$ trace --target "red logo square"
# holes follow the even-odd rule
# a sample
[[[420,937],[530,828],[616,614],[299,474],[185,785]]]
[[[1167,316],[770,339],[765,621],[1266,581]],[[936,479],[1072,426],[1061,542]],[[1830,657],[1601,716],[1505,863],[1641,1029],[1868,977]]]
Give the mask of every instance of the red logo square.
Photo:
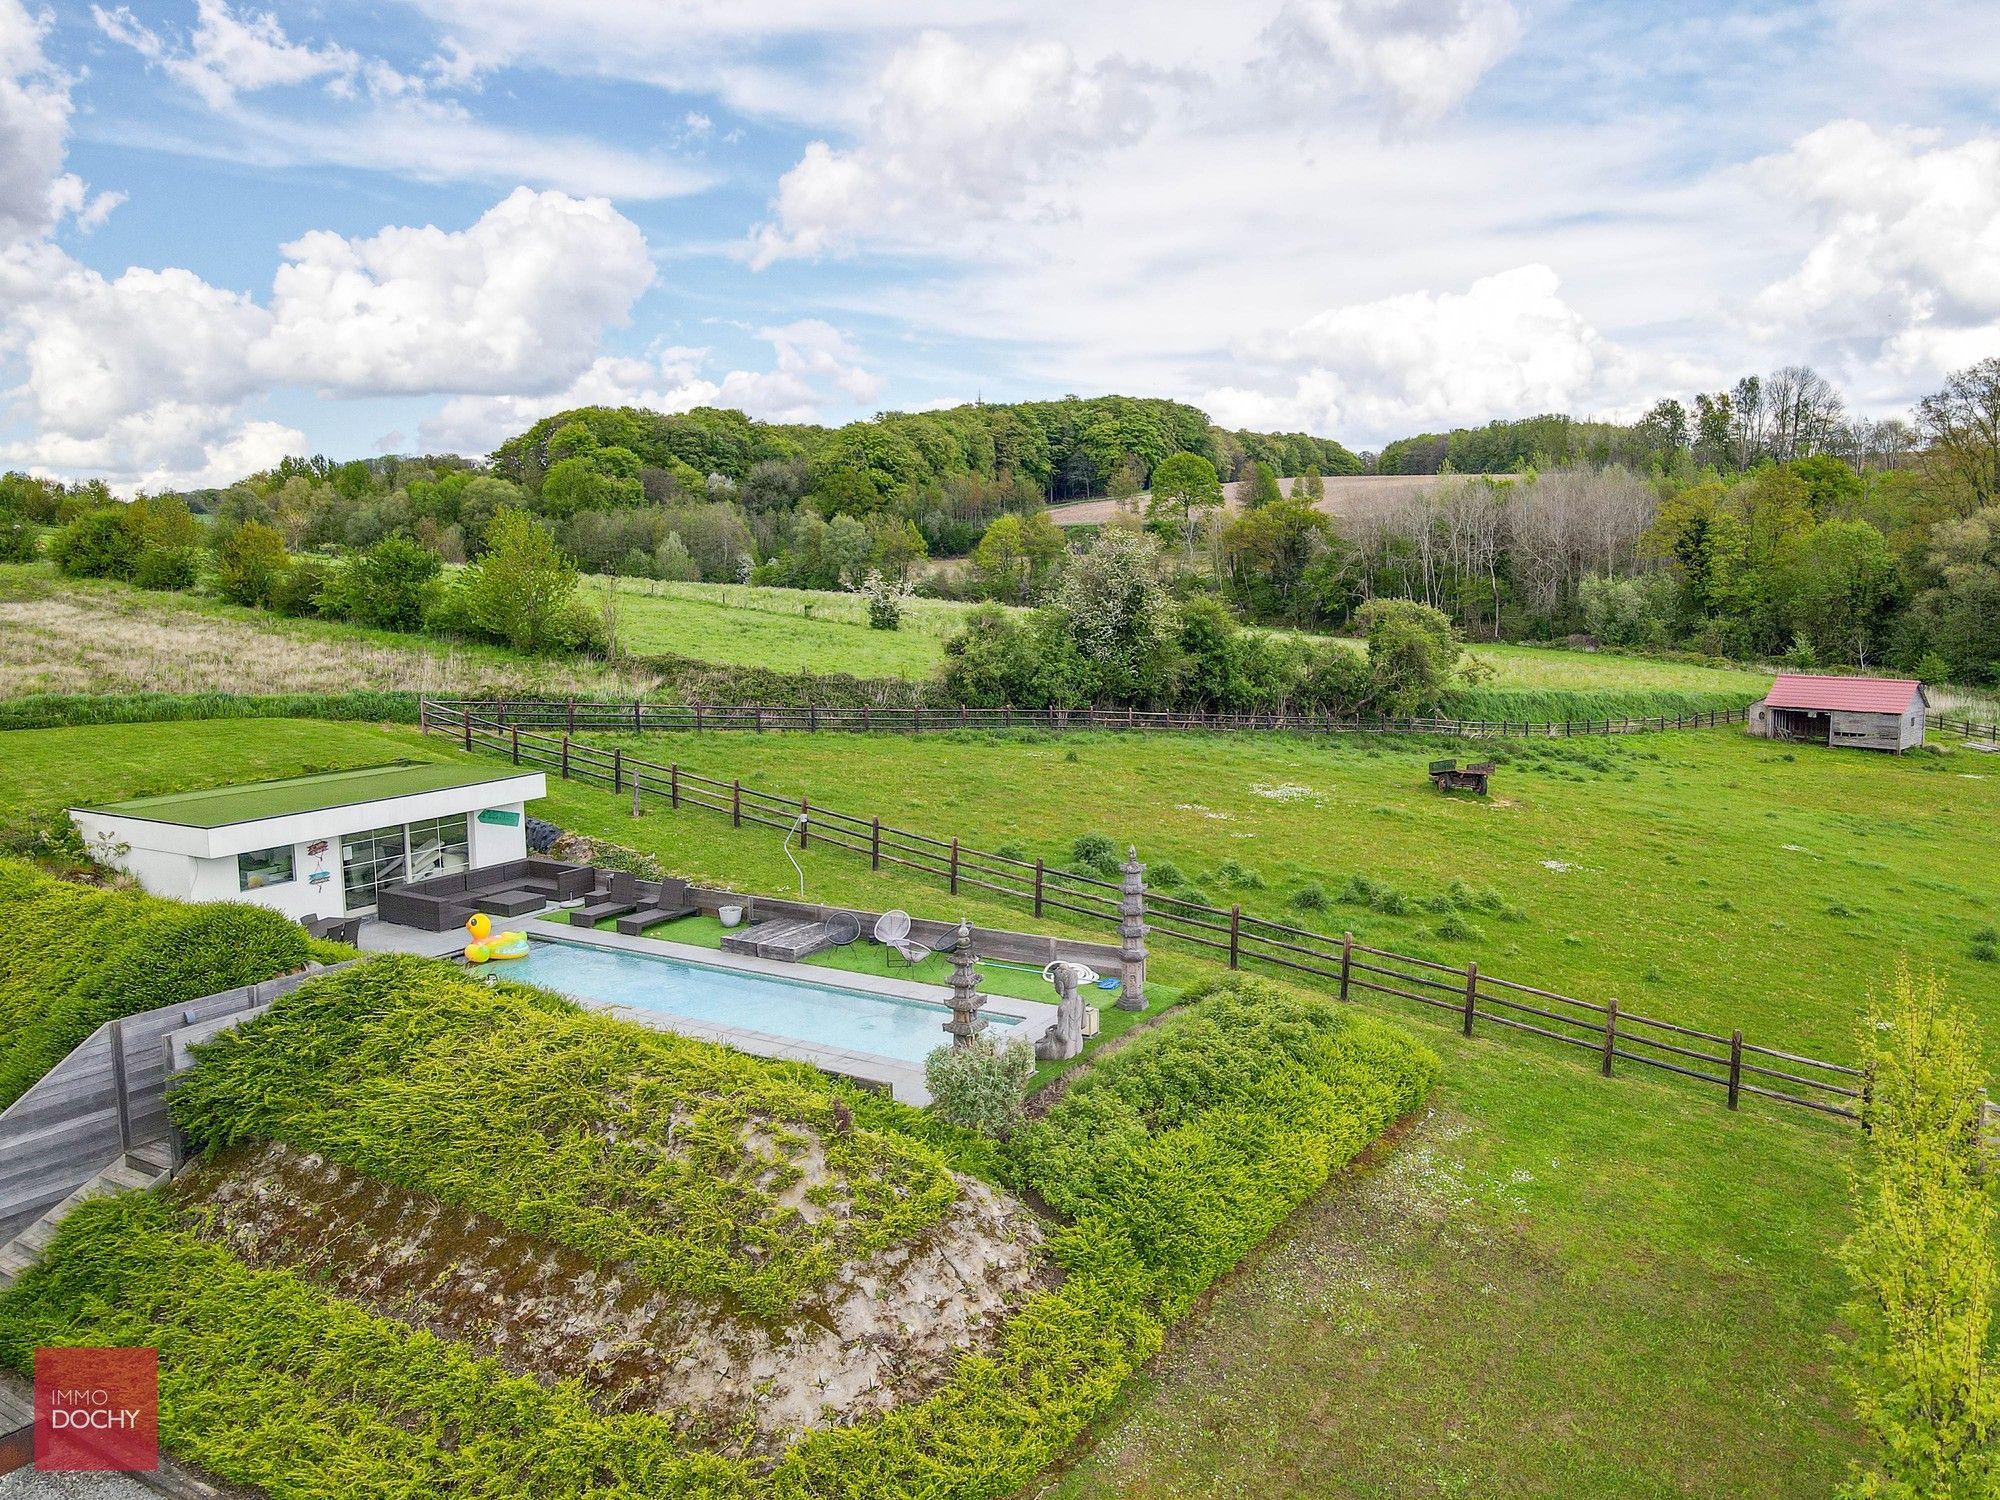
[[[34,1383],[35,1387],[34,1468],[44,1471],[152,1471],[158,1467],[157,1350],[149,1348],[38,1348],[35,1352]]]

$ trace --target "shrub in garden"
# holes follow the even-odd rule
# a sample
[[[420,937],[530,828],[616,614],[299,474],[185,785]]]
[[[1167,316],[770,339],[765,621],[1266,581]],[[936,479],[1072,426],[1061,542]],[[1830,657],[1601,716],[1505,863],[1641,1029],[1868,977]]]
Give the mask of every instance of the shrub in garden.
[[[1023,1120],[1026,1089],[1036,1063],[1032,1047],[1024,1045],[998,1046],[990,1035],[981,1033],[963,1047],[946,1045],[931,1052],[925,1060],[925,1084],[931,1095],[931,1109],[945,1122],[995,1139],[1010,1136]]]
[[[32,561],[37,557],[39,536],[37,526],[23,517],[0,513],[0,563],[23,563]]]
[[[1071,860],[1074,868],[1087,871],[1107,880],[1122,879],[1122,869],[1116,845],[1109,837],[1096,833],[1087,833],[1074,838],[1071,848]]]
[[[105,1021],[252,983],[300,969],[317,950],[299,925],[271,909],[235,903],[186,904],[131,891],[107,890],[50,879],[20,861],[0,860],[0,927],[9,937],[0,947],[0,1107],[11,1102]]]

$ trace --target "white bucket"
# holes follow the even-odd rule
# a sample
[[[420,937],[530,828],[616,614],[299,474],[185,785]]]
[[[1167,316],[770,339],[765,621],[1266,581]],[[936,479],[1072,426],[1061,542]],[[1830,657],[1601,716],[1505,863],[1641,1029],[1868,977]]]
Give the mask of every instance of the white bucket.
[[[736,905],[723,905],[718,908],[718,916],[722,926],[726,928],[735,928],[743,921],[743,907]]]

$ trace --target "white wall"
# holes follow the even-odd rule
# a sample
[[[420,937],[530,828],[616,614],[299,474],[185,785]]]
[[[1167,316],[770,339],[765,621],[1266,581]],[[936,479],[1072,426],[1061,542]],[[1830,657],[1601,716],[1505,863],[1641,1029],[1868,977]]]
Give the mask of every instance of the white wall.
[[[468,813],[469,860],[471,867],[475,869],[526,857],[527,852],[524,803],[516,802],[502,805],[495,810],[514,813],[516,822],[511,826],[481,822],[477,812]]]

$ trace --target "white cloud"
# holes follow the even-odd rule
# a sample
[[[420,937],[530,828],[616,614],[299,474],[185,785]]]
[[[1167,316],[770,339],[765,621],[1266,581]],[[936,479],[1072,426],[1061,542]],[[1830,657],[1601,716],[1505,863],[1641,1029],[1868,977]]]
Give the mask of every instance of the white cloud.
[[[20,0],[0,0],[0,248],[48,228],[62,208],[50,192],[63,160],[70,109],[69,81],[48,62],[42,51],[43,22],[30,15]]]
[[[773,346],[772,367],[763,371],[733,370],[716,379],[702,374],[710,351],[683,346],[668,347],[647,358],[608,355],[597,359],[563,391],[548,395],[459,396],[447,402],[438,414],[421,425],[420,436],[425,448],[482,453],[550,413],[584,405],[638,406],[670,413],[702,406],[733,407],[766,421],[809,422],[823,420],[832,409],[862,406],[875,398],[880,382],[860,364],[860,353],[842,333],[822,321],[810,319],[758,330],[757,336]]]
[[[462,102],[437,93],[476,83],[480,64],[462,46],[450,41],[415,75],[337,44],[312,45],[292,40],[274,14],[232,10],[226,0],[200,0],[195,29],[180,42],[140,23],[128,7],[91,10],[100,30],[197,95],[223,124],[191,138],[153,142],[171,149],[269,165],[329,163],[389,172],[421,181],[476,180],[539,185],[586,195],[649,199],[685,193],[706,185],[707,176],[674,161],[564,133],[503,127],[480,121]],[[322,83],[335,121],[295,109],[253,109],[240,96]]]
[[[1879,130],[1857,120],[1833,122],[1803,137],[1787,151],[1754,164],[1750,177],[1779,200],[1803,212],[1815,237],[1795,271],[1763,289],[1752,306],[1771,336],[1896,384],[1898,376],[1964,365],[2000,349],[2000,137],[1985,134],[1947,145],[1937,131]]]
[[[1584,318],[1563,300],[1557,275],[1548,266],[1530,264],[1474,281],[1465,293],[1410,293],[1324,311],[1244,357],[1247,365],[1263,364],[1270,377],[1259,387],[1226,386],[1208,392],[1200,403],[1223,425],[1349,434],[1357,441],[1375,442],[1425,427],[1569,408],[1595,388],[1617,357]]]
[[[362,59],[348,49],[333,45],[318,47],[291,41],[273,13],[233,12],[226,0],[197,0],[197,21],[185,47],[178,47],[138,21],[128,6],[110,10],[93,4],[92,17],[105,35],[129,47],[218,109],[228,107],[239,93],[294,86],[322,79],[349,79],[361,68]]]
[[[588,364],[606,327],[621,322],[654,276],[640,230],[602,199],[582,200],[519,188],[464,231],[393,227],[365,239],[319,230],[285,246],[270,301],[271,329],[253,358],[256,367],[278,381],[313,385],[338,394],[547,391],[558,388]]]
[[[1491,68],[1513,51],[1523,34],[1520,18],[1509,0],[1287,0],[1270,31],[1271,57],[1296,90],[1307,95],[1355,91],[1380,102],[1386,122],[1397,129],[1433,124],[1459,104]]]
[[[187,269],[130,269],[112,279],[86,267],[45,239],[0,254],[0,305],[8,308],[0,349],[21,374],[6,398],[31,435],[0,447],[7,461],[60,471],[102,473],[124,487],[203,473],[231,458],[275,445],[292,428],[238,420],[241,404],[280,386],[305,385],[339,396],[447,393],[556,392],[590,368],[605,328],[623,320],[654,274],[644,238],[605,202],[519,189],[464,231],[395,227],[361,239],[317,231],[287,246],[268,303],[211,285]]]
[[[1061,216],[1064,204],[1049,190],[1074,162],[1137,138],[1152,119],[1153,107],[1136,74],[1115,63],[1086,66],[1061,42],[1032,43],[995,55],[933,30],[891,57],[878,82],[879,95],[857,146],[841,149],[816,140],[780,181],[771,219],[757,233],[752,264],[909,240],[942,241],[993,215]]]

